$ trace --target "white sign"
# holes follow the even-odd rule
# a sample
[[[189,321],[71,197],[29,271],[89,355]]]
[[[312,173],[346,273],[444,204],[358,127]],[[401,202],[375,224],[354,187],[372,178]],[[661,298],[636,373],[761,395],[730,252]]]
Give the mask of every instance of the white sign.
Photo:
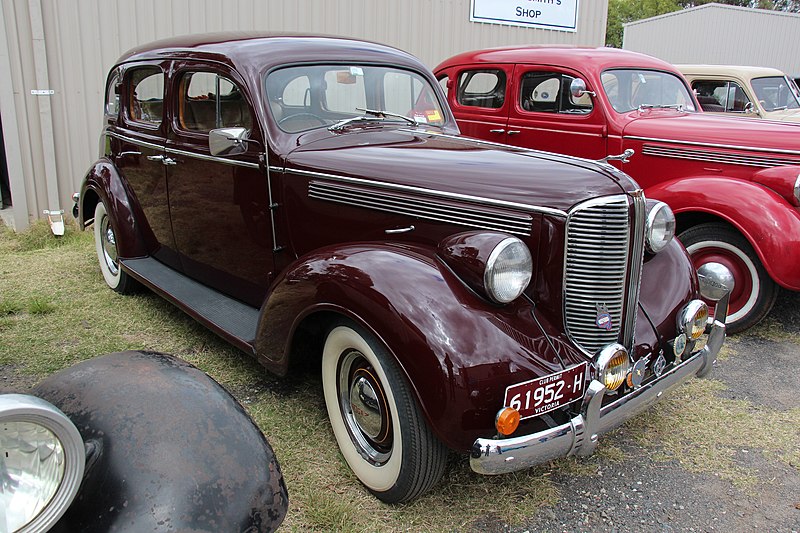
[[[541,28],[572,32],[576,31],[579,0],[471,0],[470,21]]]

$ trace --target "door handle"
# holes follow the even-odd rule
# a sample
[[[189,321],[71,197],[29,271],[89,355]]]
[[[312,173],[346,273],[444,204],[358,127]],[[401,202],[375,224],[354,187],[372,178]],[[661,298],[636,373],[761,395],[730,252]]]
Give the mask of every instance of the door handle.
[[[515,135],[520,133],[522,131],[518,130],[509,130],[507,133],[507,135]]]
[[[147,156],[147,159],[151,161],[161,161],[163,165],[176,165],[177,161],[167,156],[161,155],[154,155],[150,156]]]
[[[494,133],[503,133],[506,131],[503,129],[490,129],[489,132]]]

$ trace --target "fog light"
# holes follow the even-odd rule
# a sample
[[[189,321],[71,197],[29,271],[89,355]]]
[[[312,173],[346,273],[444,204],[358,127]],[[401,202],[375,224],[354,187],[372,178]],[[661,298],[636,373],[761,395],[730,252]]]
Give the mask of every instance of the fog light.
[[[686,349],[687,343],[687,339],[686,334],[682,333],[677,337],[671,341],[671,343],[676,360],[680,359],[684,353]]]
[[[604,347],[597,356],[595,363],[598,373],[598,378],[608,390],[613,391],[618,389],[624,382],[630,370],[630,359],[627,351],[624,346],[617,344],[614,344]]]
[[[513,434],[519,426],[520,420],[520,412],[510,407],[506,407],[497,412],[495,423],[497,431],[501,434],[505,436]]]
[[[677,320],[677,328],[683,333],[685,333],[689,340],[697,340],[705,331],[709,314],[708,307],[705,302],[698,300],[691,300],[678,315]]]

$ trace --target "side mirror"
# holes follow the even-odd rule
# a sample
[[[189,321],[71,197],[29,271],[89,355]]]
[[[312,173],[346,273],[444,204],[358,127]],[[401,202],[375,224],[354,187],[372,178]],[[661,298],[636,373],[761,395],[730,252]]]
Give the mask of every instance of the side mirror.
[[[248,139],[248,130],[240,127],[235,127],[231,128],[220,128],[209,131],[209,149],[211,154],[215,156],[226,155],[234,155],[246,152]]]
[[[572,97],[576,99],[580,98],[585,94],[589,94],[590,96],[595,97],[596,93],[592,91],[587,90],[585,81],[580,78],[574,78],[570,84],[570,92]]]

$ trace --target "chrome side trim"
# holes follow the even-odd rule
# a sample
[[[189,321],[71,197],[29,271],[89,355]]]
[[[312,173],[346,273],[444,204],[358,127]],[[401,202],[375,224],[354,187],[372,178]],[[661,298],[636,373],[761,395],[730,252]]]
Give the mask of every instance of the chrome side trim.
[[[287,168],[285,172],[309,177],[376,188],[401,192],[406,192],[436,198],[449,199],[477,204],[510,209],[528,211],[567,218],[567,212],[558,209],[506,201],[429,189],[419,187],[344,176],[297,169],[291,169]]]
[[[642,189],[638,189],[631,194],[633,201],[633,229],[632,234],[633,244],[630,259],[626,305],[626,314],[625,323],[622,334],[622,343],[628,350],[632,351],[635,339],[636,320],[637,316],[643,266],[645,235],[646,200]]]
[[[174,154],[201,160],[214,162],[228,165],[248,168],[259,169],[259,165],[256,163],[232,160],[224,158],[180,150],[169,148],[165,148],[166,153]]]
[[[701,161],[716,163],[720,163],[767,168],[789,165],[800,165],[800,159],[793,159],[763,156],[759,157],[749,157],[745,155],[703,150],[693,150],[650,145],[645,144],[641,153],[645,155]]]
[[[696,146],[704,148],[717,148],[735,150],[794,155],[800,157],[800,151],[770,148],[759,148],[746,146],[706,143],[691,141],[633,136],[624,136],[623,141],[628,139],[649,142],[653,142],[669,144],[674,144],[690,146]]]
[[[234,166],[258,169],[259,165],[255,163],[239,161],[181,150],[170,148],[164,146],[135,139],[113,132],[106,132],[106,134],[128,143],[156,150],[162,150],[166,153],[174,154],[201,160],[214,162]]]
[[[531,235],[532,227],[532,217],[527,214],[493,212],[470,206],[464,207],[442,202],[437,202],[430,199],[377,191],[370,188],[313,180],[309,182],[308,193],[311,198],[429,220],[483,229],[494,230],[527,237]]]

